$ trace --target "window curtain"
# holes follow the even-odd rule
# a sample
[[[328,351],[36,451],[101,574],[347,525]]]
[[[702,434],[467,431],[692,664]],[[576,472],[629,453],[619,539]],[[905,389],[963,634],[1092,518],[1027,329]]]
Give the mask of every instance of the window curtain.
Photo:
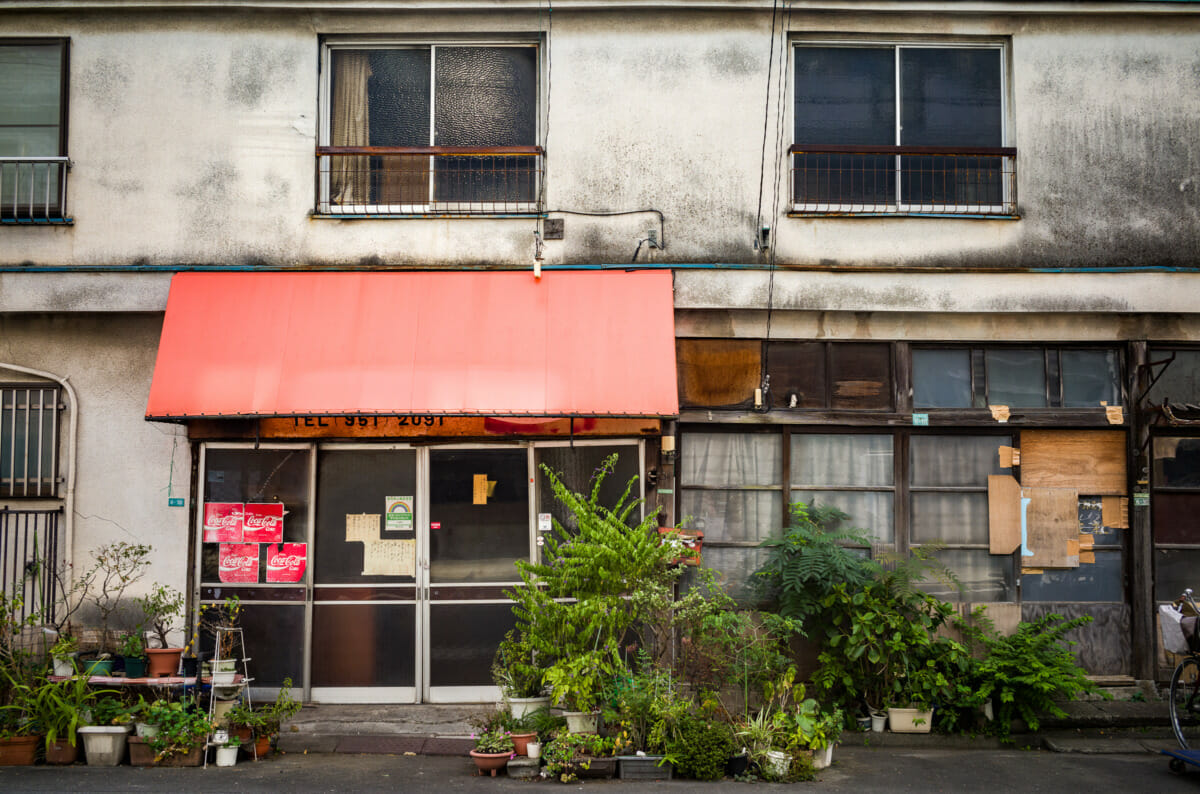
[[[368,80],[371,74],[368,51],[340,51],[334,60],[331,146],[368,146],[369,142]],[[361,156],[333,156],[331,160],[331,203],[338,205],[367,204],[369,199],[369,171],[367,158]]]

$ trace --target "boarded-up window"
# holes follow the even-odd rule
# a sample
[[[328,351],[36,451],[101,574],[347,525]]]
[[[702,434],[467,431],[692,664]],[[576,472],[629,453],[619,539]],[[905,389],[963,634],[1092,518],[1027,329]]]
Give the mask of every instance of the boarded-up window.
[[[754,391],[761,386],[761,342],[756,340],[704,339],[677,339],[676,346],[680,403],[682,407],[697,408],[749,408],[754,406]]]
[[[891,345],[885,343],[793,342],[769,342],[767,367],[771,380],[771,403],[773,407],[787,409],[883,410],[892,409],[892,384]]]

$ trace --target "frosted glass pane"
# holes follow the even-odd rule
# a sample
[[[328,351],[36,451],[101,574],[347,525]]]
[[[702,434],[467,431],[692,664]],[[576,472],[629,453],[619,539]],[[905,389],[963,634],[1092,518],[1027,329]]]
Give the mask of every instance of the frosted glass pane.
[[[436,53],[435,125],[437,146],[502,146],[533,145],[536,141],[536,49],[529,47],[438,47]]]
[[[972,494],[954,493],[918,492],[912,494],[912,540],[917,543],[938,542],[950,544],[988,544],[988,508],[987,495],[983,493]]]
[[[891,435],[857,435],[793,434],[792,439],[791,485],[796,486],[890,486],[893,482],[893,443]]]
[[[912,353],[914,408],[969,408],[972,404],[972,396],[970,366],[970,350],[914,350]]]
[[[682,519],[684,527],[698,529],[705,533],[705,542],[739,541],[758,542],[772,536],[779,536],[782,526],[782,493],[767,491],[707,491],[685,490],[682,495]]]
[[[1111,405],[1120,404],[1118,357],[1116,351],[1109,350],[1099,351],[1063,350],[1060,354],[1063,400],[1064,407],[1096,407],[1103,401]]]
[[[727,486],[782,486],[782,442],[779,434],[686,433],[681,440],[680,480],[683,485]]]
[[[911,484],[915,486],[970,486],[987,487],[987,475],[1012,473],[999,468],[998,447],[1012,445],[1011,436],[913,436],[910,441]]]
[[[749,603],[753,598],[752,575],[766,560],[768,550],[754,547],[729,547],[721,548],[709,547],[706,543],[702,552],[702,566],[714,571],[718,585],[732,597],[742,603]],[[695,568],[688,568],[680,582],[681,596],[694,586],[697,575]]]
[[[936,555],[956,575],[964,589],[961,595],[955,587],[935,581],[927,581],[920,586],[922,590],[944,600],[953,601],[1012,601],[1015,597],[1015,580],[1013,558],[1009,556],[990,555],[986,550],[945,550]]]
[[[837,507],[850,516],[847,526],[863,528],[879,543],[890,544],[894,541],[894,525],[893,494],[889,492],[835,491],[803,491],[791,490],[791,498],[793,502],[815,503]]]
[[[369,142],[371,146],[430,146],[430,52],[426,49],[389,49],[370,51],[370,76],[368,80]],[[335,77],[338,73],[336,66],[340,53],[335,52]]]
[[[60,121],[60,103],[62,44],[35,45],[21,44],[17,45],[0,45],[0,125],[58,125]],[[47,154],[58,155],[57,149]],[[57,127],[53,133],[57,141]]]
[[[1015,407],[1046,407],[1045,368],[1044,352],[1039,349],[1023,349],[1019,350],[993,349],[985,352],[988,386],[988,403],[994,405],[1007,405]]]

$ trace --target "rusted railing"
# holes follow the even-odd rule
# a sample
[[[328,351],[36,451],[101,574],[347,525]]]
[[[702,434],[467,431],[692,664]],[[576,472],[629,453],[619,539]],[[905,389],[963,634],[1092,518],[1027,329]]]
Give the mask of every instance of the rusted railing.
[[[325,215],[481,215],[533,213],[542,172],[542,148],[537,146],[482,147],[426,146],[420,147],[326,146],[317,148],[318,172],[318,192],[317,213]]]
[[[43,623],[53,623],[55,615],[57,578],[54,574],[59,552],[59,520],[62,510],[12,510],[0,506],[0,591],[9,599],[19,599],[20,607],[14,617],[21,619],[34,614],[41,614]]]
[[[788,149],[793,158],[792,171],[793,212],[801,213],[888,213],[921,214],[1010,215],[1017,214],[1016,148],[827,145],[821,146],[794,145]]]
[[[0,222],[15,223],[38,223],[61,222],[66,220],[67,175],[70,164],[67,157],[0,157]]]

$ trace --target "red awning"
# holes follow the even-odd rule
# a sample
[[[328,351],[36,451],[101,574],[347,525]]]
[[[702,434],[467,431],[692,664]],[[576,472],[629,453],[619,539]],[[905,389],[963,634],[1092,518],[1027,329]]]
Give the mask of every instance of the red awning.
[[[377,414],[580,416],[670,416],[678,414],[671,273],[666,271],[608,272],[549,272],[537,281],[530,272],[182,273],[173,277],[147,409],[148,419]]]

